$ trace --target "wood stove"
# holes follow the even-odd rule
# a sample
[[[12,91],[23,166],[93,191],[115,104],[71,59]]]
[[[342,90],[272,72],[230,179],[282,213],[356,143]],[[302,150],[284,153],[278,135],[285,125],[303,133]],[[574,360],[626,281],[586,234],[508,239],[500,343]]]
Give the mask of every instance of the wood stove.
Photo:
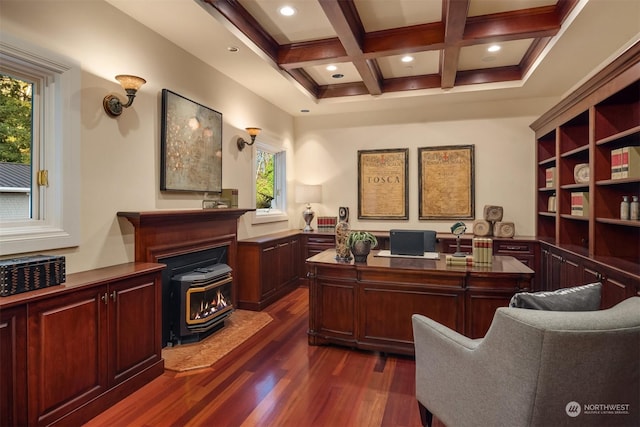
[[[162,347],[169,345],[171,304],[171,278],[176,275],[221,262],[227,264],[232,270],[236,270],[237,256],[237,233],[238,219],[247,212],[256,209],[189,209],[185,210],[166,210],[117,212],[118,217],[125,219],[133,226],[134,236],[135,262],[158,262],[168,265],[162,274]],[[216,253],[221,247],[225,248],[224,259],[216,259]],[[232,303],[236,305],[237,292],[232,291]],[[235,289],[236,283],[232,281],[232,288]]]
[[[227,264],[218,263],[211,265],[197,268],[185,273],[174,275],[171,279],[171,327],[169,341],[171,345],[199,341],[224,326],[224,320],[233,312],[232,295],[232,270]]]

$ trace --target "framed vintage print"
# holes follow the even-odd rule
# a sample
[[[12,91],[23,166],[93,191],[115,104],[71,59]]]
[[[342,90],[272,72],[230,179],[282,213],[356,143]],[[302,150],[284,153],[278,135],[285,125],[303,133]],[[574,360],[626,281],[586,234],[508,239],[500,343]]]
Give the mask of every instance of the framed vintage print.
[[[358,219],[408,219],[408,157],[409,149],[363,150],[358,150]]]
[[[162,89],[161,143],[161,178],[160,189],[170,191],[222,192],[222,114],[205,106],[190,100],[167,89]]]
[[[475,218],[474,203],[474,145],[457,145],[459,146],[427,147],[418,149],[419,190],[419,219],[471,219]]]

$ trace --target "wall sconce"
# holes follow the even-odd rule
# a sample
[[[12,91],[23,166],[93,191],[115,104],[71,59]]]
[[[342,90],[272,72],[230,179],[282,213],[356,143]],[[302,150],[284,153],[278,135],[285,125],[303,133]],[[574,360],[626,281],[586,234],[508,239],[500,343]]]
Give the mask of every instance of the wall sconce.
[[[262,128],[253,127],[249,127],[245,129],[247,131],[251,138],[251,142],[247,142],[241,137],[240,136],[237,140],[237,146],[239,151],[243,150],[245,145],[246,145],[250,146],[254,144],[256,136],[260,133],[261,129]]]
[[[131,75],[118,75],[114,78],[119,81],[121,85],[125,90],[127,94],[128,100],[127,104],[123,104],[117,96],[111,95],[107,95],[103,100],[103,106],[107,114],[111,117],[118,117],[122,112],[122,108],[127,108],[132,105],[137,91],[142,85],[146,83],[146,79]]]
[[[302,214],[306,224],[303,230],[305,232],[314,231],[310,224],[316,214],[311,209],[311,203],[320,203],[322,199],[322,185],[297,185],[296,189],[295,198],[297,203],[306,203],[306,208]]]

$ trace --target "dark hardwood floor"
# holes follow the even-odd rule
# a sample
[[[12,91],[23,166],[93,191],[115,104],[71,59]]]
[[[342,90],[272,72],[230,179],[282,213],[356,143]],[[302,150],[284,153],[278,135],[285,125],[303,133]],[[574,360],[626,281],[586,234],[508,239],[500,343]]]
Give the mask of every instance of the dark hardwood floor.
[[[275,319],[253,337],[208,369],[178,374],[169,371],[87,423],[89,427],[106,426],[332,426],[420,426],[420,419],[415,394],[414,361],[411,357],[388,355],[331,346],[309,346],[307,342],[308,312],[308,288],[301,287],[265,310]]]

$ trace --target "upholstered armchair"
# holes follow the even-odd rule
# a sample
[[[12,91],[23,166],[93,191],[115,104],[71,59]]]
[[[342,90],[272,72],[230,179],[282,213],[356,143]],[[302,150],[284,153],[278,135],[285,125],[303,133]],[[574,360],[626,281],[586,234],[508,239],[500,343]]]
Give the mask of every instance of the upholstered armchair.
[[[640,297],[632,297],[607,310],[576,312],[543,311],[518,308],[498,308],[485,338],[472,340],[426,317],[416,314],[412,316],[416,361],[416,394],[424,425],[431,425],[433,414],[448,427],[483,426],[539,426],[640,425]]]

